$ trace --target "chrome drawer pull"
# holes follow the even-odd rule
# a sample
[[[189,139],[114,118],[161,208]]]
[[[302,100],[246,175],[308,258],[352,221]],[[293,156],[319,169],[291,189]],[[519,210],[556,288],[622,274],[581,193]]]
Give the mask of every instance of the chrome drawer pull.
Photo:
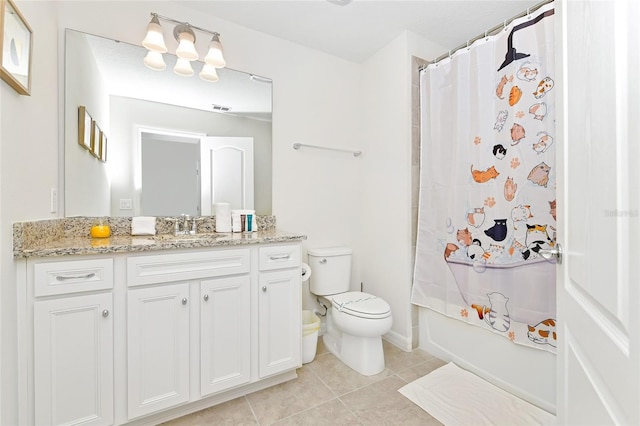
[[[289,254],[285,255],[279,256],[270,256],[270,260],[275,261],[279,260],[283,260],[290,259],[291,255]]]
[[[92,278],[96,276],[96,273],[89,273],[84,275],[66,276],[56,275],[56,280],[58,281],[62,281],[76,279],[87,279]]]

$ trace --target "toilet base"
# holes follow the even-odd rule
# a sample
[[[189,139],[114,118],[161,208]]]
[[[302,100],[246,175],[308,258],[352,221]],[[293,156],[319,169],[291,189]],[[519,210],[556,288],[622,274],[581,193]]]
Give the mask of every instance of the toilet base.
[[[381,336],[373,337],[357,337],[339,331],[334,328],[330,328],[323,336],[324,343],[328,350],[346,365],[362,375],[369,376],[381,373],[385,368],[384,354]]]

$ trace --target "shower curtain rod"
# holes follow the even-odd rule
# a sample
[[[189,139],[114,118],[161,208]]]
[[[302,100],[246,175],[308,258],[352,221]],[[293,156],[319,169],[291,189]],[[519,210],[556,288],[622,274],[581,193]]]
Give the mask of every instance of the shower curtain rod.
[[[476,41],[494,34],[503,29],[513,21],[516,19],[526,16],[545,5],[553,2],[555,0],[545,0],[537,4],[518,14],[498,25],[473,38],[449,51],[441,55],[428,63],[419,66],[418,70],[421,71],[431,65],[451,56],[455,52],[461,49],[468,47]]]

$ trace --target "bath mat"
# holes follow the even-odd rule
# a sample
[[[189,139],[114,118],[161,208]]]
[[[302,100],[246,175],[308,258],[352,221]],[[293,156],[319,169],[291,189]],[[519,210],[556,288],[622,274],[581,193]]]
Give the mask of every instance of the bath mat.
[[[503,425],[507,426],[526,425],[555,425],[555,416],[505,391],[477,376],[458,367],[452,362],[399,389],[400,393],[416,404],[446,426],[471,425]]]

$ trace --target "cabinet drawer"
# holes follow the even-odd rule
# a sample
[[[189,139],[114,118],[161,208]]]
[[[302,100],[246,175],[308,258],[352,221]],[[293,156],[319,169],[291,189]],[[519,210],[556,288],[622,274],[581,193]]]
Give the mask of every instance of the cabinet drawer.
[[[35,282],[34,295],[37,297],[109,289],[113,288],[113,259],[92,259],[88,260],[55,262],[38,263],[34,264],[34,284]]]
[[[127,282],[129,286],[135,286],[174,281],[180,281],[203,278],[248,273],[250,269],[250,249],[233,249],[231,250],[221,250],[193,253],[187,253],[131,257],[127,258]]]
[[[296,267],[300,266],[300,245],[280,245],[278,246],[261,247],[259,250],[259,267],[260,271],[264,271]]]

